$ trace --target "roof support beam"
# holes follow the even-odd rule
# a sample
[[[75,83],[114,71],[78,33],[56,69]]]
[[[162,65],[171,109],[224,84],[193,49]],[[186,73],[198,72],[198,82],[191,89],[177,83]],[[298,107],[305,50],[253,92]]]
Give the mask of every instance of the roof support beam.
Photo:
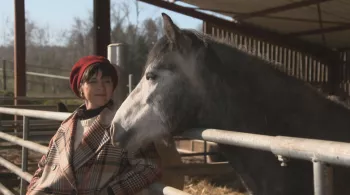
[[[93,28],[94,36],[94,54],[96,55],[100,55],[106,57],[107,57],[107,47],[110,43],[110,0],[94,0],[93,3],[94,7],[93,8],[93,16],[94,24]]]
[[[312,23],[319,23],[319,20],[314,19],[302,18],[298,18],[292,17],[294,18],[289,17],[277,16],[260,16],[262,17],[270,19],[280,20],[291,21],[299,22]],[[350,24],[349,22],[336,21],[326,20],[322,20],[322,23],[325,24],[329,24],[342,25],[346,25]]]
[[[312,55],[318,59],[328,61],[329,56],[334,56],[337,54],[332,50],[324,46],[319,44],[311,43],[286,35],[264,29],[242,22],[236,23],[216,17],[215,16],[196,11],[192,8],[185,7],[163,1],[164,0],[138,0],[140,1],[176,12],[205,21],[215,24],[219,26],[228,30],[234,31],[266,41],[275,44],[300,51]]]
[[[258,17],[280,20],[293,21],[300,22],[315,23],[319,23],[319,20],[306,18],[302,18],[290,17],[266,15],[262,15]],[[216,12],[221,14],[232,15],[243,15],[246,14],[241,12],[227,11],[219,9],[203,8],[195,8],[195,10],[199,10]],[[350,22],[339,21],[323,20],[323,24],[330,24],[345,25],[350,24]]]
[[[320,4],[317,4],[317,8],[318,12],[319,23],[320,29],[323,29],[324,28],[323,25],[322,12],[320,6]],[[326,38],[324,33],[322,33],[322,40],[325,45],[326,45]]]
[[[25,28],[25,1],[23,0],[15,0],[14,3],[14,9],[15,7],[14,14],[14,20],[15,18],[14,27],[15,32],[14,41],[14,95],[15,97],[22,96],[26,96],[26,73],[25,75],[26,67],[26,51]],[[19,104],[18,100],[16,99],[15,98],[14,103],[15,105]]]
[[[236,16],[235,17],[236,20],[243,20],[254,17],[266,15],[275,13],[280,12],[286,11],[303,7],[309,6],[314,4],[318,4],[324,2],[329,1],[331,0],[305,0],[303,1],[295,2],[280,6],[276,7],[269,8],[262,10],[245,14],[240,15]]]
[[[297,32],[291,33],[288,34],[291,36],[302,36],[311,35],[320,34],[325,33],[323,34],[334,32],[348,30],[350,30],[350,24],[346,25],[340,25],[332,27],[325,28],[321,29],[316,29],[304,31]]]

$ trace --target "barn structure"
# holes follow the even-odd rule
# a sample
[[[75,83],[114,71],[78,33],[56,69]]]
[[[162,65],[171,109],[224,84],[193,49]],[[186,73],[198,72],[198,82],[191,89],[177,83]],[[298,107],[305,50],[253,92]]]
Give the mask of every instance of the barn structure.
[[[327,93],[345,98],[350,94],[349,78],[350,66],[349,54],[350,46],[350,18],[348,14],[350,10],[350,2],[343,0],[267,0],[263,1],[251,0],[245,1],[233,0],[140,0],[139,1],[180,13],[192,17],[203,20],[203,32],[218,37],[230,37],[237,45],[242,45],[257,55],[262,55],[282,65],[285,72],[311,83],[321,88]],[[26,92],[25,67],[25,33],[24,16],[25,0],[15,0],[15,61],[14,65],[15,75],[15,96],[25,96]],[[94,31],[94,53],[104,56],[108,55],[106,49],[110,41],[110,0],[93,0]],[[227,17],[225,19],[216,14]]]
[[[349,82],[350,19],[348,13],[350,6],[350,2],[338,0],[270,0],[262,1],[250,0],[246,1],[232,0],[181,0],[169,1],[155,0],[140,0],[140,1],[164,8],[203,20],[203,31],[216,37],[227,38],[233,39],[234,44],[243,46],[256,55],[262,55],[281,65],[283,70],[288,74],[295,76],[316,86],[322,88],[324,92],[346,98],[349,94],[350,89]],[[183,2],[189,4],[180,6],[177,2]],[[226,18],[218,16],[212,13],[219,13]]]

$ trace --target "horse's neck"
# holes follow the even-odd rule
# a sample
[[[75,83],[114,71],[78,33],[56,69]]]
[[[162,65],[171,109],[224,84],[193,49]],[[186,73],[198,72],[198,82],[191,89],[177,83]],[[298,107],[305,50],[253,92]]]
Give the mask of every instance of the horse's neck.
[[[329,101],[300,81],[299,81],[273,69],[270,65],[252,57],[238,52],[234,49],[227,46],[214,45],[213,48],[220,59],[221,63],[216,64],[207,71],[212,74],[209,86],[208,100],[205,108],[201,116],[204,122],[203,126],[219,128],[237,129],[248,132],[298,136],[302,134],[311,137],[316,134],[314,131],[322,131],[322,128],[330,130],[331,127],[342,129],[350,128],[350,120],[345,118],[350,118],[350,111],[343,107]],[[325,137],[328,133],[324,133]]]

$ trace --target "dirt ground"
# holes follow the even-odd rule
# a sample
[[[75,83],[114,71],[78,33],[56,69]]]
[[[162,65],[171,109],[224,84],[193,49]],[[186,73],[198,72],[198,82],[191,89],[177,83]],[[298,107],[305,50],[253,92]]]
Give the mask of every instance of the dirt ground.
[[[205,176],[201,177],[190,177],[186,176],[185,181],[185,186],[184,190],[190,194],[195,195],[244,195],[243,190],[235,177],[233,173],[228,173],[224,175]],[[19,146],[8,145],[0,142],[0,156],[13,163],[19,167],[21,166],[21,147]],[[19,177],[10,172],[4,167],[0,165],[0,182],[7,187],[12,190],[16,195],[18,192],[18,187],[20,183]],[[33,151],[29,151],[28,172],[33,174],[37,168],[37,163],[42,155]],[[182,159],[184,159],[184,163],[201,163],[202,159],[195,159],[192,157],[187,157]]]

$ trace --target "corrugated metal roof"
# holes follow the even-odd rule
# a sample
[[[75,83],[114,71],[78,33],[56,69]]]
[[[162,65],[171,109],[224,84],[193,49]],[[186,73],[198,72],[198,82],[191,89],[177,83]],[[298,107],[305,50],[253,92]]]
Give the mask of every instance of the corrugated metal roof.
[[[332,48],[350,48],[350,0],[264,0],[180,0],[183,2],[197,7],[201,10],[207,10],[229,16],[236,20],[251,24],[283,34],[290,34],[290,36],[296,37],[307,41],[325,45]]]

